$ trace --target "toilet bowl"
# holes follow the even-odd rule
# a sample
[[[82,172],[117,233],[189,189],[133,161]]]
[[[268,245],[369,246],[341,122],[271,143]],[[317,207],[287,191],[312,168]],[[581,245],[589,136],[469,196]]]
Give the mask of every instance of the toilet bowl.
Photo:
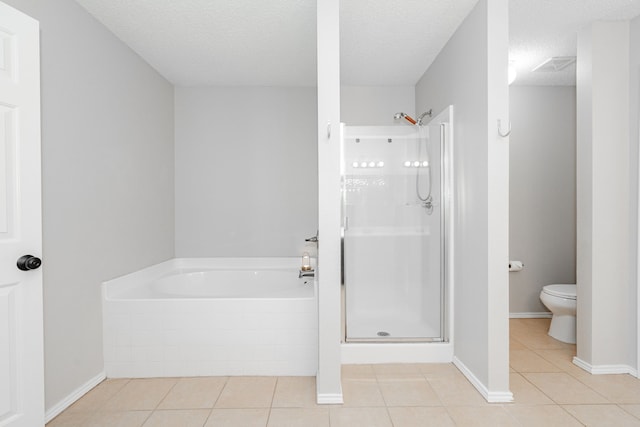
[[[540,299],[545,306],[552,312],[552,318],[549,330],[548,335],[560,341],[572,344],[576,344],[576,311],[577,303],[576,301],[577,289],[575,284],[553,284],[544,286],[540,294]]]

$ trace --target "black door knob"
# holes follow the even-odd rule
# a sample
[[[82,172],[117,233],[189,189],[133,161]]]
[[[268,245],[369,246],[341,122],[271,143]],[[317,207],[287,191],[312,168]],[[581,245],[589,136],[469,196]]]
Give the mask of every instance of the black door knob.
[[[42,263],[41,259],[31,255],[25,255],[20,257],[17,262],[17,266],[20,270],[25,271],[32,270],[36,269],[40,267]]]

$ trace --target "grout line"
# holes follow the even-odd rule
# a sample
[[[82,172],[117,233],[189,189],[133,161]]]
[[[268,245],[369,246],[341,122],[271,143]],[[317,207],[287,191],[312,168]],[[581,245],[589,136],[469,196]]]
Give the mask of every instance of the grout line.
[[[216,404],[217,404],[225,389],[229,381],[229,376],[223,376],[219,378],[224,378],[224,383],[213,404],[212,410],[216,408]]]

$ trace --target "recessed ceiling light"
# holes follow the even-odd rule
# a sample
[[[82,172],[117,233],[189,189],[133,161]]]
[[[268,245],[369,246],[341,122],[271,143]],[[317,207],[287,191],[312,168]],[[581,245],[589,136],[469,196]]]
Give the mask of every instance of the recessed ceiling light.
[[[576,62],[576,56],[565,56],[563,57],[552,57],[546,60],[541,64],[536,67],[531,71],[535,72],[557,72],[562,70],[572,64]]]

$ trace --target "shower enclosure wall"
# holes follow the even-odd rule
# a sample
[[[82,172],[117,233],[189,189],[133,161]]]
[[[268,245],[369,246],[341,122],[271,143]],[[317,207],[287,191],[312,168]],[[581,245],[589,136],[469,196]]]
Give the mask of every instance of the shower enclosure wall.
[[[448,124],[434,119],[429,125],[345,127],[342,148],[343,234],[343,276],[345,307],[345,341],[349,343],[370,342],[417,342],[440,343],[448,341],[448,330],[446,322],[448,291],[447,260],[448,214],[447,135]]]

